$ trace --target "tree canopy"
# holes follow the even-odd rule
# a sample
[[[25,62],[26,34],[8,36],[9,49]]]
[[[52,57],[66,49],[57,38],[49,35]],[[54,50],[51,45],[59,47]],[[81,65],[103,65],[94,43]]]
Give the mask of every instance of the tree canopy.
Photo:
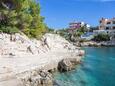
[[[14,33],[18,31],[22,31],[23,32],[30,37],[34,37],[37,38],[41,36],[46,30],[46,25],[43,23],[44,19],[45,18],[40,15],[40,4],[38,3],[34,0],[0,0],[0,30],[4,31],[2,32],[12,33],[13,30],[13,34]]]

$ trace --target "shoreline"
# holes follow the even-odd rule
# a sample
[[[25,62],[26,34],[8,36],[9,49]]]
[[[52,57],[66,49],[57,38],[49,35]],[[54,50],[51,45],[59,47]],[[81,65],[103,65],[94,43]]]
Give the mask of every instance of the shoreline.
[[[0,39],[1,43],[2,43],[0,47],[1,48],[5,50],[4,52],[0,52],[2,53],[0,57],[0,86],[42,86],[47,84],[47,86],[53,86],[52,75],[50,72],[56,71],[56,70],[61,72],[68,71],[74,69],[74,66],[79,63],[81,59],[84,54],[84,51],[71,44],[63,38],[57,35],[53,34],[47,34],[43,36],[46,38],[47,38],[47,42],[49,46],[42,46],[42,41],[31,40],[24,36],[18,34],[13,37],[18,36],[18,38],[22,38],[12,42],[8,39],[10,39],[10,36],[7,34],[2,34],[2,39]],[[26,49],[28,49],[28,42],[31,52],[27,52]],[[22,41],[23,39],[24,43],[20,41]],[[38,51],[40,52],[35,52]]]
[[[101,48],[94,47],[90,48],[91,47],[84,47],[86,48],[82,48],[86,51],[85,59],[84,57],[83,60],[82,64],[78,65],[75,70],[73,70],[68,73],[56,73],[55,75],[55,79],[60,86],[80,86],[84,85],[89,86],[106,86],[107,83],[108,85],[109,86],[115,85],[114,78],[115,80],[115,72],[114,74],[115,70],[115,69],[113,70],[111,69],[113,69],[115,63],[115,59],[114,56],[115,58],[114,50],[115,52],[115,47]],[[103,77],[103,73],[105,77],[104,79]],[[108,81],[110,80],[114,81],[112,82]],[[109,70],[112,70],[111,73]],[[84,83],[84,84],[82,83],[83,81]],[[106,68],[107,67],[109,68]]]
[[[88,41],[88,42],[77,43],[73,43],[75,46],[80,47],[115,47],[115,44],[108,44],[105,42],[98,42],[100,43],[92,41]]]
[[[60,60],[56,61],[55,60],[48,63],[43,65],[40,66],[42,67],[38,67],[34,66],[27,70],[26,69],[24,70],[20,69],[23,71],[19,72],[15,73],[17,74],[13,74],[14,72],[9,74],[9,77],[7,74],[6,78],[5,76],[3,80],[0,80],[0,86],[14,86],[16,85],[12,85],[17,83],[15,83],[16,80],[18,83],[16,86],[31,86],[31,84],[38,84],[38,83],[34,81],[39,81],[39,85],[37,86],[41,86],[42,84],[51,84],[49,85],[46,86],[52,86],[54,85],[50,85],[53,84],[53,80],[52,73],[56,71],[60,71],[58,68],[59,61],[60,62],[63,60],[68,59],[68,61],[72,61],[72,59],[77,59],[76,61],[74,60],[77,64],[72,65],[68,66],[68,62],[67,65],[63,66],[66,68],[67,67],[71,69],[69,70],[65,70],[68,71],[69,71],[75,68],[73,67],[78,64],[82,57],[81,58],[80,56],[78,61],[78,56],[74,57],[66,57],[63,53],[63,57],[60,58]],[[15,82],[13,84],[9,85],[8,83],[13,83],[11,82]],[[4,82],[5,80],[5,83],[1,84],[1,82]],[[41,77],[41,73],[43,73],[42,75]],[[61,72],[63,72],[62,70]]]

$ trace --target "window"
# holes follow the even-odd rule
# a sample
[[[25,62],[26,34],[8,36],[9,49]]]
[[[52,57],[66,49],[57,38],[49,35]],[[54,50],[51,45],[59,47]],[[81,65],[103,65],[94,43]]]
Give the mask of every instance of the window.
[[[115,26],[112,28],[115,29]]]
[[[102,21],[99,22],[102,23]]]
[[[113,21],[113,24],[115,24],[115,21]]]
[[[107,22],[107,24],[111,24],[111,22]]]
[[[110,29],[108,28],[110,27],[106,27],[106,30]]]

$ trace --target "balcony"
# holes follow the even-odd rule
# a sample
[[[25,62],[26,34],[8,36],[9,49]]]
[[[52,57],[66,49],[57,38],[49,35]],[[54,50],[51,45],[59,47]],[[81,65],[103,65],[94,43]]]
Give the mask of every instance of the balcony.
[[[108,24],[104,26],[108,27],[111,27],[115,26],[115,24]]]

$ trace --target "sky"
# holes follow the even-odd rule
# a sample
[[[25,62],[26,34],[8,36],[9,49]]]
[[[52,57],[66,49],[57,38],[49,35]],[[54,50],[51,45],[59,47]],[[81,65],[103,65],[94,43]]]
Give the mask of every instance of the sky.
[[[68,28],[68,24],[71,22],[76,21],[82,21],[87,23],[91,25],[92,26],[97,26],[99,23],[99,19],[103,18],[101,17],[107,18],[111,18],[115,17],[115,0],[39,0],[41,7],[41,15],[45,17],[45,22],[50,28],[59,29],[64,28]]]

